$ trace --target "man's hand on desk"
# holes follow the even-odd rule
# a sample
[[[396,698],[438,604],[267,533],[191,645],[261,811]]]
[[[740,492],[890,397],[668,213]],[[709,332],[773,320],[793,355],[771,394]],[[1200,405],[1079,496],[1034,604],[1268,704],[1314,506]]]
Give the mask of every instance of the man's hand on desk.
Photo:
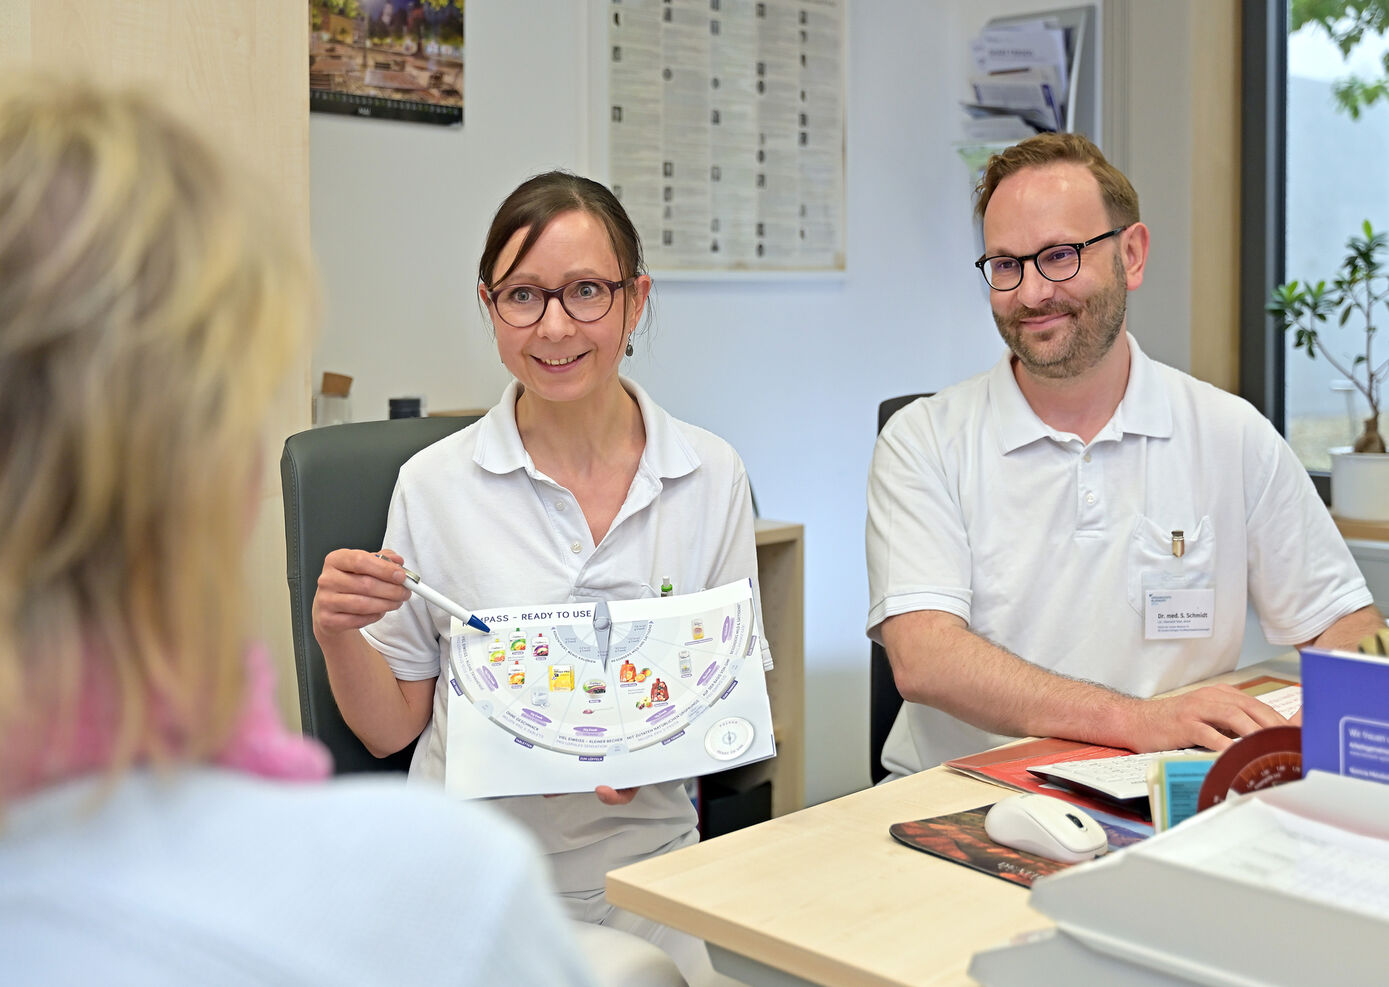
[[[960,617],[937,611],[916,611],[887,618],[880,629],[898,687],[906,700],[933,706],[987,731],[1014,736],[1051,736],[1144,752],[1201,746],[1223,751],[1238,736],[1289,722],[1272,708],[1228,685],[1202,687],[1176,696],[1145,700],[1126,696],[1098,684],[1066,678],[1041,668],[972,633]]]
[[[1132,707],[1126,713],[1129,721],[1118,744],[1140,753],[1200,746],[1221,752],[1237,738],[1265,727],[1287,725],[1289,721],[1265,703],[1229,685],[1203,687],[1171,697],[1132,701]]]

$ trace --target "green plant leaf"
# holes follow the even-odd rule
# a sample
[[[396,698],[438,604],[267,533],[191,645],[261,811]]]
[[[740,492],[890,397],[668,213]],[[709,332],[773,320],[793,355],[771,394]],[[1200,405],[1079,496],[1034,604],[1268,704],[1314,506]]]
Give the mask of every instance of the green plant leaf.
[[[1307,25],[1316,25],[1326,32],[1345,60],[1367,35],[1383,35],[1389,27],[1389,0],[1291,0],[1289,8],[1289,31],[1295,32]],[[1362,109],[1381,99],[1389,99],[1389,52],[1382,59],[1384,74],[1377,78],[1361,79],[1352,75],[1333,84],[1333,98],[1337,108],[1354,119],[1358,119]]]

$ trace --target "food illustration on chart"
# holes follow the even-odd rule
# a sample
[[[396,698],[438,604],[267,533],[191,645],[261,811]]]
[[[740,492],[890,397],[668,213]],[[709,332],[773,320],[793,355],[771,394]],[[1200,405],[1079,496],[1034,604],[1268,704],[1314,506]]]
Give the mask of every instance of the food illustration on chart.
[[[482,634],[453,621],[446,675],[449,681],[447,789],[467,797],[588,791],[598,784],[627,787],[699,775],[775,755],[775,748],[751,583],[745,580],[698,593],[654,599],[516,606],[477,612],[490,631]]]

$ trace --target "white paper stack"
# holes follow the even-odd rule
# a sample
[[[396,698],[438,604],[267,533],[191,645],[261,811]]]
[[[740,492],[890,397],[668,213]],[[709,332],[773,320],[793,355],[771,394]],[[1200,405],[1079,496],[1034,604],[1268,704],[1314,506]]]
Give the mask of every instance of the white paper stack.
[[[971,43],[974,71],[970,79],[973,101],[968,107],[995,114],[1005,114],[1031,129],[1063,130],[1067,127],[1066,111],[1070,82],[1066,30],[1046,19],[988,25]],[[972,140],[988,139],[970,134],[966,135]]]
[[[1384,984],[1385,966],[1381,945],[1389,934],[1389,787],[1316,771],[1303,780],[1227,801],[1137,845],[1036,882],[1029,903],[1057,923],[1057,928],[975,955],[968,973],[981,983],[995,987],[1036,982],[1041,971],[1072,970],[1075,981],[1120,984],[1201,983],[1219,985],[1336,983],[1340,985]]]

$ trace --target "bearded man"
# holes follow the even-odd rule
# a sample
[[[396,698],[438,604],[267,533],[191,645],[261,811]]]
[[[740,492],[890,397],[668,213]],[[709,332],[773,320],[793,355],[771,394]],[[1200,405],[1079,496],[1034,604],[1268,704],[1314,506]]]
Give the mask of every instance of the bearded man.
[[[1143,752],[1202,745],[1216,751],[1256,729],[1288,722],[1273,709],[1229,686],[1205,687],[1160,700],[1153,696],[1237,667],[1250,602],[1270,643],[1346,648],[1384,624],[1358,569],[1305,471],[1270,423],[1245,401],[1146,357],[1126,328],[1126,297],[1141,284],[1150,241],[1130,181],[1080,135],[1043,133],[993,156],[975,193],[986,252],[975,264],[988,282],[994,320],[1010,352],[992,370],[906,407],[884,426],[875,450],[868,491],[869,636],[885,646],[904,704],[883,751],[883,764],[893,776],[906,774],[1022,736],[1056,736]]]

